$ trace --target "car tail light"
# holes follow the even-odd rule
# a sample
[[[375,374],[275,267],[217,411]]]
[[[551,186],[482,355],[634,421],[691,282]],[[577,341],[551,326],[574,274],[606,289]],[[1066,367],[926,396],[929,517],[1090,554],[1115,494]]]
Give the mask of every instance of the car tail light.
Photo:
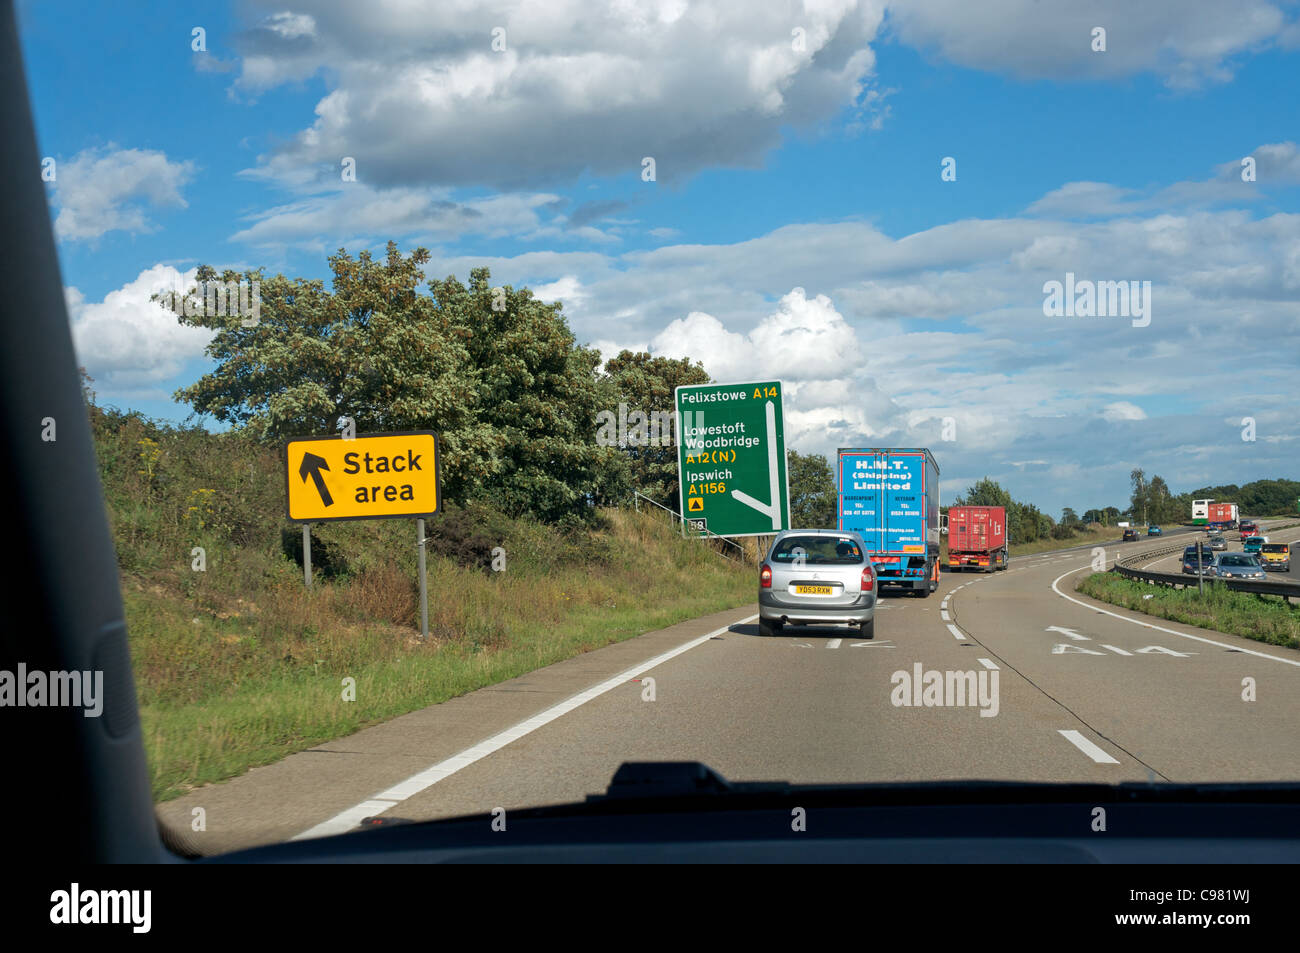
[[[861,591],[866,592],[872,591],[874,586],[874,574],[870,566],[863,569],[861,577]]]
[[[771,588],[772,582],[772,572],[770,566],[765,564],[761,567],[760,576],[760,588]]]

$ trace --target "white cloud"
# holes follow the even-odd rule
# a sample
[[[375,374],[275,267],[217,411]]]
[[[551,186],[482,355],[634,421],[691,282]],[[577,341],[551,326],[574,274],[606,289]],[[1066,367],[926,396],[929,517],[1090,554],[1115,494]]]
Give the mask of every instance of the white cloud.
[[[582,289],[581,283],[574,275],[567,275],[554,282],[548,284],[536,285],[531,288],[535,298],[543,302],[548,303],[559,300],[567,306],[576,305],[582,301],[586,296]]]
[[[1146,413],[1139,407],[1132,403],[1121,401],[1107,404],[1103,409],[1102,416],[1105,420],[1113,422],[1118,421],[1141,420],[1147,419]]]
[[[65,289],[77,360],[96,381],[95,388],[101,397],[111,397],[167,381],[181,372],[187,362],[201,357],[214,332],[180,325],[176,315],[150,299],[151,294],[164,290],[184,290],[194,285],[196,268],[183,273],[170,266],[158,265],[141,272],[137,278],[97,302],[88,302],[76,287]]]
[[[1294,24],[1288,25],[1279,4],[1265,0],[1240,0],[1231,4],[1215,0],[1095,0],[1086,4],[1041,2],[1037,0],[985,0],[979,4],[963,0],[902,0],[888,4],[888,25],[904,44],[934,51],[954,64],[1032,79],[1082,80],[1115,79],[1146,72],[1156,75],[1170,88],[1187,89],[1232,80],[1231,57],[1276,43],[1293,42]],[[1106,51],[1094,53],[1092,30],[1099,26],[1107,30]]]
[[[147,232],[155,228],[145,213],[150,206],[161,208],[183,208],[187,205],[180,191],[194,175],[195,165],[190,161],[172,162],[163,152],[154,150],[119,149],[111,144],[105,148],[87,150],[56,166],[54,202],[60,209],[53,225],[60,240],[84,240],[97,238],[110,231]]]
[[[869,95],[875,58],[870,46],[883,17],[882,0],[808,2],[797,8],[703,0],[694,4],[633,0],[597,7],[575,0],[536,5],[458,0],[428,6],[397,3],[359,5],[341,0],[312,1],[310,16],[286,14],[278,1],[255,0],[249,8],[260,21],[240,37],[245,59],[235,89],[249,95],[324,72],[334,87],[316,106],[316,121],[258,164],[257,174],[299,185],[318,176],[336,175],[340,156],[356,156],[363,180],[373,185],[487,185],[510,190],[570,179],[583,172],[640,177],[642,157],[656,158],[658,182],[670,182],[714,166],[753,167],[780,141],[784,126],[814,127],[846,110],[873,116],[880,100]],[[805,50],[795,50],[790,31],[804,29]],[[505,49],[493,50],[493,29],[503,28]]]
[[[710,370],[719,381],[777,377],[793,381],[837,378],[851,373],[859,361],[859,346],[854,332],[824,294],[809,301],[803,288],[794,288],[780,300],[778,307],[747,334],[731,332],[714,316],[698,311],[670,323],[652,342],[653,353],[671,357],[710,355]]]
[[[570,231],[548,223],[545,215],[557,205],[558,196],[546,193],[510,193],[457,201],[452,199],[450,189],[400,188],[378,190],[356,182],[329,193],[307,197],[251,215],[252,224],[231,236],[231,240],[262,247],[294,246],[320,251],[351,244],[365,245],[397,235],[432,243],[468,236],[536,238],[607,237],[592,227]]]

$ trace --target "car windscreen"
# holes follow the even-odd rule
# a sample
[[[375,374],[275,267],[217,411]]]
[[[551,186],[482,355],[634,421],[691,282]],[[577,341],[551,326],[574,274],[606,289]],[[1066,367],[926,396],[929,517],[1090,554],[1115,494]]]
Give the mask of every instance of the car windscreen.
[[[793,564],[802,555],[804,565],[855,565],[863,563],[865,559],[861,546],[853,538],[845,536],[791,536],[779,541],[773,550],[770,558],[774,563]]]

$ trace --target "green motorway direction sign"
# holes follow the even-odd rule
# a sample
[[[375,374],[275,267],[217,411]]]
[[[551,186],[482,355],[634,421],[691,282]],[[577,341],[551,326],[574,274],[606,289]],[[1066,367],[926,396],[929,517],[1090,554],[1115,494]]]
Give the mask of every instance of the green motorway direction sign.
[[[789,497],[783,423],[782,386],[779,381],[751,383],[678,386],[676,402],[681,513],[693,530],[724,536],[766,535],[790,528]]]

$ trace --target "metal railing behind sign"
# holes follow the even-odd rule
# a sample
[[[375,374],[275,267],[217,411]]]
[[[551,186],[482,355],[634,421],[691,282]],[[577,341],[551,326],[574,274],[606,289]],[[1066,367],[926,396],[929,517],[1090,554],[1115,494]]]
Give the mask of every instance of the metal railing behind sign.
[[[720,552],[727,558],[737,558],[741,561],[745,562],[745,553],[744,548],[729,538],[717,534],[705,529],[697,532],[700,537],[714,539],[736,550],[738,557],[734,557],[726,552]],[[634,491],[634,504],[639,513],[640,509],[640,501],[644,501],[668,513],[677,521],[681,522],[684,536],[689,535],[686,531],[686,522],[678,512],[666,507],[638,491]]]

